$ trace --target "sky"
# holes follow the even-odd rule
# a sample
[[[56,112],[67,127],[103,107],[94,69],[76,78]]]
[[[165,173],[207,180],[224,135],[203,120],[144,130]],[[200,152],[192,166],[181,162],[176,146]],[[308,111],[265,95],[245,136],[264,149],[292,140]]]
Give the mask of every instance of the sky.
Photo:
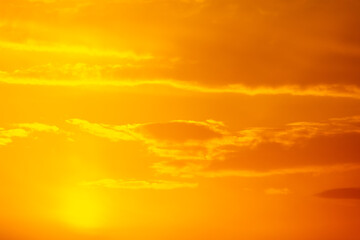
[[[0,187],[0,239],[11,240],[103,240],[184,239],[231,240],[235,239],[258,240],[276,239],[281,240],[356,240],[360,238],[360,101],[360,2],[355,0],[61,0],[0,0]]]

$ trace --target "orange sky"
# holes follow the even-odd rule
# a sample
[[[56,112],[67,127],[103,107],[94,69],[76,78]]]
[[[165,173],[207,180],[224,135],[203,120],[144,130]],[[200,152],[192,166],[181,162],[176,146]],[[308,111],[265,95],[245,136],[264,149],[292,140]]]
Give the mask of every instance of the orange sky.
[[[0,239],[8,240],[102,240],[133,239],[180,240],[184,239],[231,240],[235,239],[258,240],[355,240],[360,239],[358,228],[360,221],[360,32],[360,2],[356,0],[39,0],[2,0],[0,5],[0,158],[2,163],[0,173],[2,196],[0,200]]]

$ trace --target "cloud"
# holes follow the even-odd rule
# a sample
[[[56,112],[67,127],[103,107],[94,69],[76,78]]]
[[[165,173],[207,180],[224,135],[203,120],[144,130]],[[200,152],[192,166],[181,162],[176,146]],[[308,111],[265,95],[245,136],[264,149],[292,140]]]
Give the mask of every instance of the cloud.
[[[33,66],[8,72],[4,71],[0,71],[0,82],[10,84],[28,85],[61,86],[97,86],[132,87],[153,86],[159,88],[168,87],[184,91],[212,94],[238,94],[254,96],[259,95],[281,95],[304,96],[333,97],[342,97],[360,99],[360,88],[355,85],[327,84],[319,85],[310,85],[306,86],[296,85],[264,86],[251,86],[240,84],[234,84],[219,86],[210,86],[205,84],[188,81],[181,81],[170,78],[164,78],[170,74],[157,74],[157,72],[166,71],[175,67],[174,62],[170,59],[163,59],[159,61],[149,58],[134,57],[130,54],[122,57],[129,58],[124,62],[115,64],[90,64],[81,62],[70,64],[54,64],[50,63],[46,64]],[[54,47],[58,52],[63,48]],[[69,52],[72,48],[76,53],[76,48],[69,47]],[[86,52],[84,47],[80,52]],[[95,50],[95,54],[100,51]],[[136,61],[141,59],[141,63]]]
[[[360,142],[360,116],[330,119],[324,122],[297,122],[286,125],[282,128],[250,128],[237,131],[230,131],[223,123],[211,120],[205,121],[175,121],[160,123],[150,123],[123,125],[113,125],[90,123],[86,121],[75,119],[67,122],[79,126],[85,132],[114,141],[136,141],[144,143],[150,152],[164,159],[153,164],[153,169],[160,173],[186,177],[196,176],[213,177],[235,176],[250,177],[262,177],[276,175],[307,173],[316,174],[337,171],[345,171],[357,169],[360,167],[358,146]]]
[[[169,161],[157,162],[153,164],[152,168],[156,170],[156,172],[177,177],[187,178],[202,177],[210,178],[229,177],[256,178],[276,176],[300,174],[311,174],[315,175],[336,172],[345,172],[360,169],[360,164],[336,164],[338,165],[327,164],[319,166],[312,164],[309,165],[305,163],[301,166],[293,166],[291,167],[279,166],[272,169],[263,169],[261,164],[270,160],[266,159],[262,159],[262,162],[259,162],[257,166],[250,168],[236,166],[235,163],[233,167],[223,168],[209,168],[210,162],[197,161],[197,162],[192,161],[188,162]],[[250,161],[253,159],[246,159],[245,161]]]
[[[32,133],[41,132],[58,132],[59,128],[55,126],[48,125],[39,123],[23,123],[21,124],[13,124],[18,128],[10,129],[6,129],[0,128],[0,145],[6,145],[13,142],[14,138],[24,138],[29,137]]]
[[[51,63],[40,65],[35,65],[30,67],[17,69],[9,72],[0,72],[2,78],[8,78],[10,84],[13,80],[13,84],[27,84],[26,81],[31,85],[41,84],[46,85],[56,85],[57,81],[59,86],[66,85],[70,86],[74,85],[105,85],[107,84],[111,86],[113,81],[120,81],[118,87],[120,87],[122,81],[127,78],[131,79],[138,73],[143,72],[147,72],[149,68],[172,68],[171,63],[167,64],[163,63],[162,65],[156,61],[144,61],[140,62],[129,60],[123,60],[113,64],[91,64],[82,62],[63,64],[55,64]],[[36,79],[43,81],[30,83],[31,81]],[[73,84],[74,81],[78,84]]]
[[[333,172],[354,170],[360,168],[360,157],[358,149],[360,141],[359,117],[355,117],[331,119],[327,122],[322,122],[292,123],[281,129],[265,129],[259,128],[243,130],[232,134],[232,141],[224,142],[219,141],[211,150],[212,154],[205,155],[202,159],[193,158],[192,160],[174,161],[174,157],[168,156],[169,160],[156,163],[152,166],[157,172],[177,176],[189,177],[194,176],[217,177],[235,176],[248,177],[262,177],[276,175],[307,173],[314,174]]]
[[[18,70],[13,73],[2,72],[0,76],[0,82],[8,84],[25,85],[48,86],[109,86],[121,88],[122,87],[135,87],[152,86],[159,88],[168,87],[184,91],[212,94],[237,94],[253,96],[262,95],[279,95],[302,96],[331,97],[360,99],[360,88],[355,85],[341,85],[337,84],[327,85],[310,85],[305,87],[298,85],[288,85],[263,87],[259,86],[252,87],[238,84],[234,85],[227,85],[219,87],[213,86],[200,85],[194,82],[179,81],[171,79],[151,77],[146,79],[140,73],[142,69],[141,67],[134,72],[117,72],[116,68],[121,69],[122,67],[118,65],[108,66],[102,66],[98,65],[92,66],[88,66],[80,63],[72,66],[54,67],[54,71],[48,70],[40,71],[36,68],[25,70]],[[135,68],[137,66],[128,65],[124,65],[124,69]],[[125,77],[128,73],[129,77]]]
[[[193,183],[179,182],[159,180],[155,181],[128,180],[127,180],[102,179],[104,180],[85,182],[83,182],[79,184],[83,186],[94,187],[99,187],[119,189],[131,189],[135,190],[142,189],[165,190],[168,190],[184,188],[195,188],[199,185],[197,183]]]
[[[356,14],[360,6],[356,1],[344,1],[334,0],[327,2],[326,6],[320,1],[274,1],[270,3],[263,1],[242,2],[234,0],[225,1],[212,1],[201,13],[196,20],[207,19],[211,23],[193,39],[189,35],[186,40],[182,41],[184,58],[190,58],[197,59],[196,63],[182,65],[178,72],[183,78],[192,79],[199,79],[216,84],[226,83],[256,86],[262,85],[271,86],[287,85],[291,84],[304,86],[316,84],[320,85],[341,83],[358,85],[357,79],[360,71],[356,68],[359,60],[359,45],[357,40],[360,35],[351,32],[352,27],[360,23]],[[194,24],[193,29],[200,28],[201,24]],[[210,33],[213,41],[209,41]],[[195,69],[207,69],[203,71]],[[335,15],[337,20],[333,20]]]
[[[299,138],[289,145],[278,142],[266,142],[260,143],[253,148],[233,147],[232,150],[224,154],[221,160],[213,160],[204,170],[205,172],[225,174],[230,172],[242,174],[248,172],[256,174],[268,174],[272,175],[279,174],[302,173],[315,173],[333,171],[341,171],[345,170],[358,169],[360,165],[359,159],[358,146],[360,143],[360,134],[356,133],[339,133],[328,135],[319,135],[308,138]]]
[[[223,123],[210,120],[204,122],[192,121],[175,121],[164,123],[156,123],[146,124],[142,126],[141,131],[144,137],[152,138],[156,139],[160,141],[181,142],[194,141],[204,141],[222,137],[226,132],[220,128],[223,128]]]
[[[135,140],[138,138],[133,130],[137,126],[135,125],[111,126],[112,125],[103,124],[91,123],[87,121],[78,119],[72,119],[66,121],[67,123],[78,126],[84,131],[99,137],[101,137],[109,139],[113,141],[128,140],[128,141]]]
[[[161,158],[152,164],[152,168],[158,173],[184,177],[224,177],[228,176],[249,177],[263,177],[276,175],[297,174],[315,174],[360,169],[360,155],[358,149],[360,142],[360,116],[335,118],[322,122],[297,122],[289,124],[281,128],[249,128],[236,131],[228,129],[224,123],[212,120],[201,121],[177,120],[168,122],[115,125],[96,123],[91,123],[85,120],[76,119],[68,120],[67,123],[77,126],[80,130],[98,137],[105,138],[111,141],[133,141],[143,143],[151,153]],[[25,138],[40,132],[56,133],[61,131],[58,127],[40,123],[22,123],[14,125],[14,129],[0,129],[0,145],[6,145],[10,143],[16,138]],[[72,134],[76,134],[74,128]]]
[[[199,121],[186,121],[180,120],[162,123],[146,123],[142,124],[114,125],[91,123],[84,120],[76,119],[66,121],[69,123],[78,126],[84,131],[97,136],[109,139],[113,141],[118,141],[122,140],[127,141],[139,141],[145,143],[148,147],[149,150],[159,156],[166,157],[170,157],[180,159],[191,159],[196,158],[201,159],[208,154],[213,154],[212,149],[221,142],[226,142],[226,132],[222,123],[211,120],[201,122]]]
[[[318,194],[317,195],[317,196],[322,198],[337,199],[360,199],[360,188],[340,188],[336,189],[333,189],[327,190]]]
[[[92,48],[85,46],[79,46],[59,44],[46,45],[42,44],[32,43],[21,43],[0,41],[0,48],[6,49],[23,52],[33,52],[63,54],[69,54],[90,56],[103,57],[111,57],[121,59],[142,60],[146,60],[154,58],[150,54],[142,55],[135,54],[134,52],[129,51],[121,52],[114,50],[109,50]]]
[[[0,145],[6,145],[12,142],[13,142],[13,138],[24,138],[28,136],[29,136],[29,132],[23,129],[10,129],[4,130],[6,129],[0,129]]]
[[[103,57],[112,57],[130,59],[146,59],[150,56],[161,56],[167,59],[181,59],[172,70],[163,68],[152,71],[140,71],[134,75],[139,79],[171,79],[181,82],[190,83],[192,89],[196,88],[195,81],[207,91],[239,92],[249,94],[283,94],[329,96],[349,96],[358,98],[359,94],[358,88],[360,47],[358,43],[359,35],[356,31],[352,31],[360,22],[358,15],[360,7],[357,1],[329,0],[324,8],[323,1],[284,1],[280,0],[264,1],[211,0],[207,1],[191,0],[157,1],[134,0],[102,1],[94,0],[64,1],[60,0],[50,4],[42,4],[21,0],[15,3],[1,2],[1,8],[10,14],[3,14],[3,20],[13,23],[25,22],[44,27],[45,31],[37,31],[30,27],[24,33],[18,29],[10,31],[6,28],[0,31],[2,38],[1,45],[13,53],[7,53],[16,59],[29,57],[29,50],[35,53],[31,62],[42,62],[38,56],[47,52],[100,57],[93,62],[100,65]],[[109,46],[109,50],[91,47],[96,43],[100,46]],[[17,61],[18,70],[24,67],[22,61]],[[66,17],[58,12],[71,12],[70,17]],[[50,0],[32,0],[38,2],[54,2]],[[117,22],[117,27],[113,28],[113,22]],[[21,10],[30,9],[26,13]],[[14,14],[20,12],[24,14]]]
[[[49,125],[40,123],[24,123],[20,124],[15,124],[16,126],[21,128],[26,129],[33,131],[44,132],[58,132],[60,129],[56,126]]]

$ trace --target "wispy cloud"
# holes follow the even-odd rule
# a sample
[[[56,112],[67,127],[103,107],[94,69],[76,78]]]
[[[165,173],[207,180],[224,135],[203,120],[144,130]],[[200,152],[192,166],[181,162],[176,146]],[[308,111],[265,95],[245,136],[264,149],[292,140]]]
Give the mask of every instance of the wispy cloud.
[[[162,157],[170,157],[178,159],[201,159],[208,154],[212,154],[212,150],[218,145],[231,141],[226,139],[227,133],[222,123],[211,120],[203,121],[188,121],[182,120],[160,123],[146,123],[142,124],[114,125],[91,123],[84,120],[76,119],[66,121],[69,123],[78,126],[84,131],[97,136],[109,139],[113,141],[127,140],[128,141],[139,141],[145,143],[150,151]]]
[[[17,127],[33,131],[44,132],[58,132],[60,130],[57,126],[49,125],[41,123],[23,123],[19,124],[15,124]]]
[[[70,119],[72,120],[67,120],[67,123],[78,126],[79,127],[84,131],[99,137],[101,137],[109,139],[113,141],[126,140],[132,141],[133,140],[137,140],[138,136],[138,135],[135,134],[134,129],[138,126],[136,125],[130,125],[114,126],[106,124],[103,124],[91,123],[85,120],[77,119]]]
[[[142,141],[148,144],[150,149],[161,156],[168,156],[173,158],[177,158],[176,153],[185,157],[188,155],[190,159],[205,159],[210,160],[218,154],[225,152],[232,151],[231,147],[245,147],[252,148],[262,143],[274,143],[286,146],[296,144],[296,142],[321,136],[341,135],[342,134],[360,133],[360,117],[356,116],[352,117],[331,119],[325,122],[295,122],[281,128],[249,128],[238,131],[229,131],[223,123],[214,120],[200,121],[179,120],[175,121],[160,123],[129,124],[125,125],[111,125],[107,124],[91,123],[85,120],[77,119],[67,120],[68,123],[78,126],[84,131],[97,136],[107,138],[114,141],[123,140]]]
[[[282,128],[251,128],[238,131],[230,131],[223,123],[211,120],[201,122],[193,121],[176,121],[161,123],[152,123],[125,125],[112,125],[92,123],[82,120],[74,119],[67,122],[80,127],[85,132],[114,141],[137,141],[145,143],[150,152],[165,160],[153,164],[153,168],[159,173],[185,177],[197,176],[210,177],[238,176],[245,177],[263,177],[277,175],[307,173],[314,174],[358,169],[360,165],[355,154],[356,144],[360,139],[360,117],[354,117],[331,119],[325,122],[300,122],[288,124]],[[350,155],[340,158],[336,157],[345,149],[330,148],[327,152],[323,149],[333,145],[337,146],[341,143],[346,145]],[[316,159],[312,159],[312,155],[317,156]]]
[[[0,128],[0,145],[6,145],[10,143],[12,143],[15,138],[24,138],[29,137],[32,133],[39,132],[58,132],[59,128],[55,126],[48,125],[39,123],[23,123],[21,124],[15,124],[13,125],[17,128],[10,129],[6,129]]]
[[[302,174],[311,174],[315,175],[322,174],[337,172],[344,172],[349,171],[356,170],[360,169],[360,164],[343,164],[327,165],[319,166],[313,165],[287,168],[283,166],[277,167],[277,169],[267,170],[256,170],[255,166],[253,170],[243,169],[236,167],[232,169],[209,169],[209,162],[189,162],[177,163],[172,161],[156,162],[152,167],[159,173],[174,176],[185,178],[202,177],[210,178],[229,177],[256,178],[287,175]],[[252,161],[249,159],[245,161]],[[267,161],[264,158],[263,161]],[[305,162],[304,165],[308,165]]]
[[[66,45],[64,44],[41,44],[29,42],[27,43],[22,43],[12,42],[0,41],[0,48],[24,52],[36,52],[45,53],[66,54],[83,55],[87,56],[104,57],[110,57],[122,59],[141,60],[148,60],[153,58],[153,56],[149,54],[140,55],[135,53],[131,51],[127,51],[121,52],[114,50],[92,48],[85,46]]]
[[[151,79],[137,78],[133,79],[119,78],[113,76],[109,79],[105,79],[101,77],[102,71],[98,68],[91,68],[92,72],[78,72],[78,75],[73,75],[77,72],[75,71],[69,73],[73,76],[73,80],[65,80],[57,78],[53,79],[54,74],[51,79],[37,78],[29,76],[25,77],[12,76],[4,72],[0,78],[0,82],[8,84],[28,85],[49,86],[67,86],[71,87],[82,86],[99,86],[128,87],[140,87],[144,86],[169,87],[183,91],[213,94],[237,94],[253,96],[262,95],[280,95],[301,96],[334,97],[360,99],[360,87],[353,85],[338,85],[334,84],[328,85],[311,85],[306,87],[298,85],[267,86],[263,87],[258,86],[252,87],[238,84],[234,85],[219,86],[214,86],[200,85],[193,82],[181,81],[169,79],[163,79],[149,78]],[[84,76],[86,76],[86,80],[84,80]]]
[[[0,129],[0,145],[6,145],[12,142],[14,138],[23,138],[28,136],[29,134],[29,132],[23,129],[10,129],[4,130],[6,129]]]

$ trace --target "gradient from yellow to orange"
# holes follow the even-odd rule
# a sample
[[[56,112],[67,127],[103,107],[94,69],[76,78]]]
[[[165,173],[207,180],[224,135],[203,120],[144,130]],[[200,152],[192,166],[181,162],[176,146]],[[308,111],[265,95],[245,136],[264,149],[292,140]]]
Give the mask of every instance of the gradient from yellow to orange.
[[[0,2],[0,180],[1,188],[0,211],[0,239],[26,240],[65,239],[87,240],[144,239],[176,239],[322,240],[359,239],[360,209],[360,33],[360,3],[355,0],[109,0],[12,0]]]

